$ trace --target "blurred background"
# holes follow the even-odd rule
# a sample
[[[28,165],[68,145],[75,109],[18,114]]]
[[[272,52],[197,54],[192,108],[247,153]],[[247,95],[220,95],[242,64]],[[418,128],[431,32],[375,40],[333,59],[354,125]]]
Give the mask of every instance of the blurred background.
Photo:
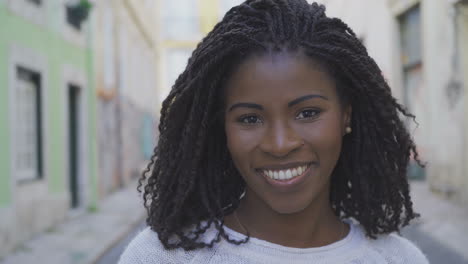
[[[0,0],[0,263],[115,263],[128,242],[144,225],[145,212],[136,189],[136,181],[151,155],[156,142],[160,106],[176,78],[182,72],[193,49],[231,7],[243,1],[236,0]],[[422,158],[428,165],[423,169],[411,163],[408,175],[415,207],[422,217],[401,233],[418,245],[433,263],[468,263],[468,98],[465,94],[468,84],[468,0],[322,0],[328,15],[343,19],[356,33],[380,67],[396,98],[415,114],[417,123],[407,122]]]

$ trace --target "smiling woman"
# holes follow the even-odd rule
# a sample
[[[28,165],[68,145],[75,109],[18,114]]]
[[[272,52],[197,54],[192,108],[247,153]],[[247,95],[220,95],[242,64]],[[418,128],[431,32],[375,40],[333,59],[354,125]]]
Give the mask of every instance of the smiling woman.
[[[342,105],[337,94],[333,80],[320,68],[311,64],[304,54],[283,51],[259,56],[254,56],[244,62],[232,76],[226,86],[225,104],[227,109],[225,116],[225,128],[228,148],[235,166],[246,183],[246,194],[235,214],[254,216],[249,222],[259,219],[270,219],[269,224],[279,223],[272,220],[276,214],[303,214],[311,213],[325,215],[334,215],[329,200],[329,185],[332,172],[340,155],[342,138],[345,134],[345,128],[350,126],[351,105]],[[269,216],[259,217],[259,204],[267,207],[265,212]],[[259,232],[259,228],[268,229],[268,224],[258,223],[259,227],[254,229]],[[309,222],[308,218],[299,216],[295,219]],[[273,236],[278,236],[280,232],[275,232]],[[262,201],[251,201],[256,198]],[[321,211],[315,205],[320,205]]]
[[[179,76],[163,106],[159,128],[160,137],[152,160],[140,181],[148,214],[147,223],[150,227],[136,237],[121,257],[121,263],[428,263],[423,254],[407,240],[395,234],[417,216],[413,211],[406,176],[406,168],[411,155],[419,160],[414,144],[398,114],[412,117],[393,97],[377,66],[349,27],[340,20],[326,17],[325,7],[300,0],[249,0],[229,11],[224,18],[194,51],[185,71]]]

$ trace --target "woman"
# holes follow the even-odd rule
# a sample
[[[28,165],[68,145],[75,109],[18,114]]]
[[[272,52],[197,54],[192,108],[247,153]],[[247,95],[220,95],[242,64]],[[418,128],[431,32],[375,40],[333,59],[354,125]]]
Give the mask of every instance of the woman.
[[[418,215],[413,210],[405,171],[411,155],[419,162],[414,143],[398,114],[413,118],[394,98],[378,67],[350,28],[339,19],[326,17],[324,7],[315,3],[310,5],[304,0],[250,0],[230,10],[194,51],[185,70],[176,81],[168,98],[164,101],[161,113],[159,142],[151,162],[140,181],[140,187],[144,185],[144,201],[148,214],[147,223],[149,227],[137,236],[122,255],[120,263],[428,263],[425,257],[412,243],[394,234]]]

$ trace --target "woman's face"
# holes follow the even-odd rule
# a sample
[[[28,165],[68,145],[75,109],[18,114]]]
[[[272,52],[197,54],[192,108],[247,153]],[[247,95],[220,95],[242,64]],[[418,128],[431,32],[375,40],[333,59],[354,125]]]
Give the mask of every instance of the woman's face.
[[[302,211],[314,202],[328,202],[329,196],[330,177],[340,155],[342,140],[350,120],[351,107],[342,107],[333,81],[327,73],[303,55],[283,52],[248,58],[229,79],[226,88],[225,128],[228,146],[233,162],[246,182],[247,186],[245,203],[262,204],[281,214],[288,214]]]

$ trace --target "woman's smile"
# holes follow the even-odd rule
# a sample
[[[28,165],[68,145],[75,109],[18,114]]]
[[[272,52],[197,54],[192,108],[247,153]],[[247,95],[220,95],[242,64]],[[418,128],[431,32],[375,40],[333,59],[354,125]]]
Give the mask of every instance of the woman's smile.
[[[289,180],[296,177],[301,175],[310,167],[311,163],[304,163],[294,164],[290,163],[290,164],[277,165],[267,166],[257,169],[258,171],[271,178],[275,180],[279,180],[281,181],[285,180]]]
[[[256,173],[265,178],[266,182],[282,191],[286,191],[299,184],[306,180],[307,177],[311,177],[313,167],[316,166],[316,162],[295,162],[297,163],[292,163],[277,165],[265,166],[259,169],[255,169]]]

